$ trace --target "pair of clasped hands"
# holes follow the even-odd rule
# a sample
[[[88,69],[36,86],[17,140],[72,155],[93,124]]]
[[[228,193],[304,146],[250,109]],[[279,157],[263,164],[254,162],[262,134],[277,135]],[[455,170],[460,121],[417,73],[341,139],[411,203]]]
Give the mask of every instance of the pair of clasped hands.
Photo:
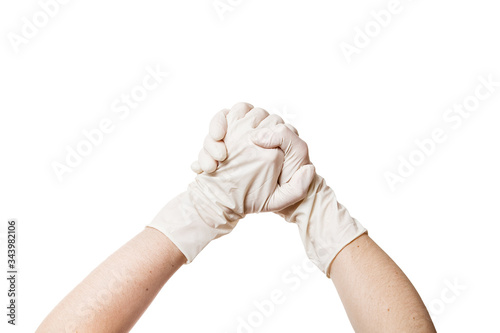
[[[175,198],[164,207],[149,226],[163,232],[178,248],[190,263],[209,242],[230,232],[246,214],[263,212],[275,212],[287,221],[297,224],[308,256],[328,277],[332,261],[343,247],[367,231],[337,201],[333,192],[316,172],[309,158],[307,144],[300,138],[296,129],[286,123],[278,116],[246,103],[238,103],[231,108],[222,110],[212,119],[209,132],[197,161],[191,167],[198,175],[195,181],[189,185],[188,190]]]
[[[131,329],[171,276],[185,263],[190,263],[213,240],[229,233],[248,213],[275,212],[289,222],[296,224],[309,259],[334,282],[354,330],[363,333],[436,332],[425,305],[409,280],[389,256],[366,235],[366,230],[337,200],[333,191],[316,172],[309,159],[307,146],[292,126],[284,124],[282,118],[245,103],[238,103],[230,109],[219,112],[211,122],[210,130],[198,159],[191,167],[198,175],[185,191],[167,203],[148,226],[104,261],[55,307],[39,327],[37,332],[125,332]]]

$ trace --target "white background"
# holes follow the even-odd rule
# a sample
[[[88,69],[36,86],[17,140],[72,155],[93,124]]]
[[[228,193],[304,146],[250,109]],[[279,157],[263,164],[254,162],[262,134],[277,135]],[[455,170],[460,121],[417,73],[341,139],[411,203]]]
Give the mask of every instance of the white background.
[[[166,202],[185,189],[194,176],[189,166],[197,156],[213,113],[242,100],[281,114],[299,129],[302,138],[309,144],[311,157],[319,172],[335,190],[339,199],[370,232],[371,236],[405,271],[434,315],[439,332],[498,332],[499,292],[498,284],[500,162],[498,158],[500,87],[455,130],[442,119],[446,110],[474,93],[480,74],[500,81],[499,4],[490,0],[459,1],[401,0],[401,11],[348,63],[340,48],[342,42],[353,44],[357,26],[361,29],[373,19],[369,13],[387,8],[389,1],[286,1],[242,0],[220,18],[211,1],[70,1],[16,53],[7,34],[21,34],[24,16],[29,19],[42,9],[36,0],[19,0],[0,3],[0,87],[0,208],[1,232],[5,234],[8,217],[19,220],[19,324],[15,329],[6,324],[6,282],[1,283],[1,332],[31,332],[72,288],[106,257],[144,228]],[[248,217],[228,236],[211,243],[190,266],[185,266],[172,278],[133,330],[137,332],[237,332],[238,316],[246,320],[256,309],[254,302],[268,299],[273,288],[283,291],[287,299],[253,332],[352,332],[333,284],[317,270],[302,279],[290,271],[294,265],[301,265],[305,256],[296,228],[269,214]],[[60,183],[50,164],[65,161],[67,146],[75,147],[84,137],[81,131],[96,128],[103,118],[113,119],[116,128]],[[445,130],[448,138],[393,192],[384,178],[384,172],[397,172],[398,156],[408,157],[417,147],[414,140],[427,139],[436,126]],[[149,65],[169,72],[169,77],[122,121],[112,110],[112,102],[141,82]],[[466,288],[454,294],[446,286],[455,281]],[[6,262],[5,245],[1,257]]]

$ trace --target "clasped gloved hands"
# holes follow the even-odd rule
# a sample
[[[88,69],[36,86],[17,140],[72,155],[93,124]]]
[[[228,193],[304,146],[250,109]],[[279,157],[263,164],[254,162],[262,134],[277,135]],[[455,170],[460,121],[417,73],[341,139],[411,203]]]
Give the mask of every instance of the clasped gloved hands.
[[[289,182],[282,185],[278,183],[284,159],[284,153],[278,149],[265,149],[254,144],[250,138],[255,129],[271,128],[281,120],[277,117],[271,116],[265,111],[244,103],[238,103],[230,110],[224,110],[217,114],[210,126],[210,135],[205,141],[205,147],[200,154],[201,163],[208,172],[199,174],[186,191],[172,200],[162,209],[149,226],[157,229],[165,234],[179,249],[186,257],[189,264],[209,242],[230,232],[246,214],[281,210],[303,199],[309,188],[314,175],[314,167],[306,164],[292,175]],[[211,153],[222,161],[215,172],[217,164],[209,157]],[[214,141],[224,137],[224,141]]]
[[[193,163],[192,168],[198,175],[187,191],[175,198],[164,207],[149,226],[162,231],[183,252],[189,263],[212,240],[230,232],[246,214],[264,212],[275,212],[289,222],[296,223],[308,256],[328,277],[334,257],[347,245],[366,231],[358,221],[352,218],[344,207],[337,202],[334,192],[316,172],[309,159],[307,144],[299,137],[296,129],[286,123],[279,117],[245,103],[238,103],[229,110],[223,110],[214,117],[197,162]]]

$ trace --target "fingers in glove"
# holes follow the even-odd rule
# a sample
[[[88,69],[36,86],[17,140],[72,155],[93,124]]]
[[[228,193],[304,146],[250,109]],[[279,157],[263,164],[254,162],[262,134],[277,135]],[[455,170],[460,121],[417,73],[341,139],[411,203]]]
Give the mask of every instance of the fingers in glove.
[[[275,114],[272,114],[265,119],[259,124],[258,128],[272,128],[279,124],[284,124],[284,120],[279,116]]]
[[[214,141],[211,136],[207,136],[205,139],[204,144],[204,148],[211,157],[216,161],[222,162],[223,161],[227,158],[227,151],[225,143],[222,141]]]
[[[293,126],[289,124],[285,124],[285,126],[289,128],[295,135],[299,136],[299,133],[297,129]]]
[[[226,117],[230,110],[228,109],[224,109],[220,111],[212,118],[212,119],[210,123],[209,130],[209,134],[211,138],[215,141],[219,141],[224,139],[225,135],[226,135],[228,126]]]
[[[269,113],[265,110],[261,108],[254,108],[246,114],[245,119],[247,119],[252,122],[252,128],[256,128],[260,125],[262,121],[269,117]]]
[[[268,211],[276,212],[288,207],[304,199],[307,195],[315,174],[315,167],[311,164],[303,166],[295,172],[290,181],[278,187],[271,197],[268,203]]]
[[[192,171],[198,174],[200,174],[204,171],[203,170],[200,165],[198,161],[196,161],[192,163],[191,167]]]
[[[213,173],[217,168],[218,164],[207,151],[203,148],[200,152],[198,157],[198,161],[201,168],[205,173]]]
[[[263,148],[271,149],[272,148],[281,148],[285,154],[290,153],[290,149],[292,149],[296,152],[308,155],[308,148],[306,143],[295,133],[287,125],[279,124],[272,128],[259,128],[252,132],[251,137],[252,141],[257,145]]]
[[[227,118],[227,122],[229,125],[235,122],[240,119],[244,118],[247,113],[254,108],[253,107],[252,105],[248,103],[241,102],[234,105],[229,112],[226,117]]]
[[[288,148],[291,142],[301,140],[290,128],[283,124],[279,124],[271,128],[259,128],[251,133],[251,138],[254,143],[259,146],[263,148],[282,148],[283,152]]]

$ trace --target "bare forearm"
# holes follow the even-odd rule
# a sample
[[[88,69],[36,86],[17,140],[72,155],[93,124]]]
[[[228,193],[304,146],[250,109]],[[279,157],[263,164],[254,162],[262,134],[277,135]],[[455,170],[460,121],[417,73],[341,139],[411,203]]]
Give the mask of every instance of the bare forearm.
[[[129,331],[141,316],[163,286],[185,261],[185,257],[169,239],[157,230],[150,228],[146,228],[103,262],[57,305],[40,326],[36,332],[120,332]]]
[[[356,332],[360,333],[367,332],[373,333],[378,332],[388,333],[393,332],[436,332],[426,308],[416,290],[406,276],[388,255],[367,235],[362,235],[342,250],[332,264],[331,273],[332,279],[338,291],[352,325]]]

